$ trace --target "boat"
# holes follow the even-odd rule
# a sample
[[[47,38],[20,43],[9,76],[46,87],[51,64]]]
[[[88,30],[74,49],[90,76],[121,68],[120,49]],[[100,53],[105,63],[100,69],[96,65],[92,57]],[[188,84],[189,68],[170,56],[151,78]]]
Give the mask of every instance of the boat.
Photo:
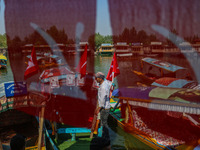
[[[0,69],[5,69],[7,65],[7,59],[5,55],[4,57],[4,55],[0,53]]]
[[[122,131],[120,132],[125,138],[126,143],[127,141],[126,148],[129,149],[157,149],[155,150],[165,149],[174,150],[190,149],[192,150],[199,145],[198,141],[200,137],[200,106],[199,99],[200,91],[193,89],[174,88],[156,87],[124,87],[114,90],[113,93],[112,98],[117,99],[115,104],[121,103],[120,107],[115,106],[110,112],[109,121],[110,122],[109,126],[114,130]],[[123,131],[127,134],[122,134]]]
[[[6,84],[10,84],[9,89],[10,87],[12,88],[15,83],[13,82],[6,82],[1,84],[0,85],[0,135],[1,147],[5,150],[11,149],[10,148],[10,141],[13,136],[17,134],[20,134],[26,137],[26,145],[25,149],[28,150],[38,149],[38,143],[40,140],[41,144],[41,150],[45,150],[46,149],[45,140],[45,136],[42,131],[41,134],[41,140],[40,138],[38,130],[39,123],[36,117],[34,116],[21,111],[21,107],[23,109],[29,108],[30,110],[30,107],[37,110],[36,106],[41,107],[36,103],[37,99],[44,99],[44,95],[43,97],[40,93],[35,93],[29,92],[28,94],[18,95],[17,97],[13,97],[13,96],[9,97],[7,88]],[[18,83],[18,85],[22,86],[25,84]]]
[[[101,44],[101,46],[98,51],[98,54],[102,56],[109,56],[113,55],[114,51],[114,46],[112,44],[108,43],[105,43]]]
[[[144,55],[145,51],[147,51],[151,48],[143,46],[143,43],[131,43],[131,50],[134,56],[142,55],[140,56]]]
[[[145,83],[149,84],[153,83],[156,79],[163,77],[171,77],[183,79],[187,79],[191,80],[191,77],[188,69],[183,67],[179,66],[166,62],[156,59],[148,57],[144,57],[146,58],[141,59],[141,65],[140,70],[142,71],[133,70],[131,71],[139,77],[144,80]]]
[[[164,78],[160,78],[154,81],[151,85],[151,86],[160,87],[176,88],[182,88],[195,89],[200,90],[200,84],[198,82],[190,80],[182,79],[175,78],[169,77],[162,77]]]
[[[69,148],[76,149],[89,149],[90,144],[91,140],[90,135],[90,129],[86,128],[82,128],[74,127],[61,123],[51,122],[49,120],[45,120],[45,124],[44,125],[45,129],[44,130],[47,138],[45,139],[48,140],[49,149],[59,150],[60,149],[71,149]]]
[[[64,65],[60,57],[56,55],[52,55],[48,53],[44,53],[44,55],[37,55],[36,57],[38,64],[39,68],[42,70],[50,68],[55,67],[62,65]],[[25,61],[25,62],[27,65],[29,60],[31,56],[31,55],[27,55]]]
[[[114,46],[117,58],[118,57],[129,57],[133,55],[129,46],[126,42],[119,42],[115,44],[114,45]]]
[[[81,75],[69,70],[66,66],[62,66],[58,68],[53,68],[44,70],[41,74],[39,79],[43,87],[44,92],[48,95],[50,95],[55,98],[53,98],[48,101],[46,105],[46,109],[52,110],[49,112],[45,113],[46,122],[45,125],[45,132],[50,142],[51,146],[55,149],[60,149],[74,147],[78,149],[89,149],[90,141],[91,141],[90,136],[90,129],[92,120],[90,119],[92,116],[88,118],[89,113],[82,113],[86,111],[94,113],[93,103],[96,100],[90,100],[96,98],[95,96],[97,91],[94,77],[91,73],[86,73],[85,77],[81,78]],[[85,91],[89,91],[88,88],[90,88],[90,99],[82,100],[85,96]],[[73,118],[78,116],[83,116],[78,120]],[[93,85],[93,88],[86,86]],[[55,116],[55,120],[53,122],[52,120]],[[55,114],[51,112],[57,112]],[[88,119],[91,120],[87,122]],[[79,92],[79,94],[76,93]]]

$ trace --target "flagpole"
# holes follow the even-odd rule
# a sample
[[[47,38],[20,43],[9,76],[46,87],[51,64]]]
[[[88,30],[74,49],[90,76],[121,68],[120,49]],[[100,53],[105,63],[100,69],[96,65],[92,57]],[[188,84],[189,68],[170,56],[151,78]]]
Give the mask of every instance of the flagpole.
[[[111,84],[110,91],[109,99],[111,99],[112,95],[112,88],[115,88],[113,87],[114,77],[114,72],[112,72],[112,80]]]

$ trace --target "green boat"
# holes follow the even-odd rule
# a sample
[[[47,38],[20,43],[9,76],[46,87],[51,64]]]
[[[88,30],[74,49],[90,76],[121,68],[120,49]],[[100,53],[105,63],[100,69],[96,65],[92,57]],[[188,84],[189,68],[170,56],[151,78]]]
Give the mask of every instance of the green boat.
[[[106,44],[102,44],[98,51],[98,54],[102,56],[110,56],[114,54],[114,46],[113,45],[109,43],[104,43]]]
[[[114,108],[111,110],[109,120],[110,118],[110,126],[115,130],[121,133],[121,134],[125,139],[125,145],[127,149],[143,149],[147,150],[152,149],[175,149],[180,150],[185,149],[192,150],[198,145],[198,141],[200,137],[200,118],[199,120],[200,110],[199,99],[200,91],[192,89],[182,89],[154,87],[138,87],[126,88],[124,87],[113,91],[113,100],[116,104]],[[116,107],[118,103],[121,107]]]
[[[20,134],[26,137],[26,145],[25,149],[28,150],[35,150],[40,148],[38,148],[38,144],[39,140],[41,142],[40,147],[41,145],[40,150],[44,150],[46,149],[45,140],[45,136],[42,131],[41,134],[39,139],[39,135],[38,128],[39,124],[36,117],[28,114],[22,111],[18,110],[19,109],[23,107],[24,109],[27,107],[35,107],[34,100],[38,98],[38,94],[42,99],[43,97],[38,93],[30,93],[22,95],[15,97],[14,96],[8,97],[7,93],[5,91],[6,87],[3,85],[7,83],[3,83],[1,84],[0,85],[0,150],[1,148],[4,150],[9,150],[10,148],[10,141],[13,136],[17,134]],[[6,82],[10,85],[11,89],[12,87],[16,87],[14,82]]]
[[[0,53],[0,69],[5,69],[7,65],[7,59],[5,55],[4,57],[4,55]]]

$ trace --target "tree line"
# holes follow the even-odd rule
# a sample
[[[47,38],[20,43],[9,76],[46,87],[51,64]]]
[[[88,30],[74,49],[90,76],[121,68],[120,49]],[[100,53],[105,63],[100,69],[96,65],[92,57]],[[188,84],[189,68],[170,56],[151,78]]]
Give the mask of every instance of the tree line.
[[[7,48],[7,40],[5,32],[2,36],[2,34],[0,34],[0,48]]]
[[[143,45],[150,45],[151,42],[155,41],[159,41],[161,40],[157,38],[155,34],[148,34],[143,30],[138,31],[133,27],[129,29],[128,28],[124,28],[123,32],[121,34],[117,35],[108,35],[104,36],[99,33],[95,33],[94,35],[89,36],[88,41],[84,41],[84,42],[88,42],[91,49],[95,50],[99,48],[100,47],[102,43],[109,43],[113,44],[119,42],[126,42],[127,44],[136,43],[143,43]],[[27,44],[40,45],[47,45],[47,42],[41,37],[37,31],[34,31],[33,33],[27,36],[22,40],[17,36],[12,39],[5,34],[1,35],[0,33],[0,48],[6,48],[8,43],[10,49],[14,51],[21,51],[21,47]],[[65,44],[63,45],[75,44],[75,39],[70,39],[66,33],[64,29],[60,30],[57,29],[56,26],[53,26],[46,30],[46,31],[55,41],[56,43]],[[179,35],[176,29],[170,29],[171,33],[175,33],[174,34],[174,35],[169,34],[169,38],[173,40],[175,42],[173,43],[167,39],[165,41],[161,41],[164,43],[170,46],[175,46],[174,43],[179,43],[182,41],[177,41],[177,39],[175,35]],[[192,36],[184,37],[185,40],[193,44],[196,39],[199,39],[198,35],[196,35]]]

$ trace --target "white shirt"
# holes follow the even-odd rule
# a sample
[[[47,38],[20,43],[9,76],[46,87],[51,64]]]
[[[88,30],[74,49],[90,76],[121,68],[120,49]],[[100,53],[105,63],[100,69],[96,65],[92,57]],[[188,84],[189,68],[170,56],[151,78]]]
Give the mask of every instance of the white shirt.
[[[109,109],[110,107],[110,103],[109,94],[110,92],[111,82],[106,80],[99,86],[98,91],[98,101],[99,107],[104,107],[102,108]]]

